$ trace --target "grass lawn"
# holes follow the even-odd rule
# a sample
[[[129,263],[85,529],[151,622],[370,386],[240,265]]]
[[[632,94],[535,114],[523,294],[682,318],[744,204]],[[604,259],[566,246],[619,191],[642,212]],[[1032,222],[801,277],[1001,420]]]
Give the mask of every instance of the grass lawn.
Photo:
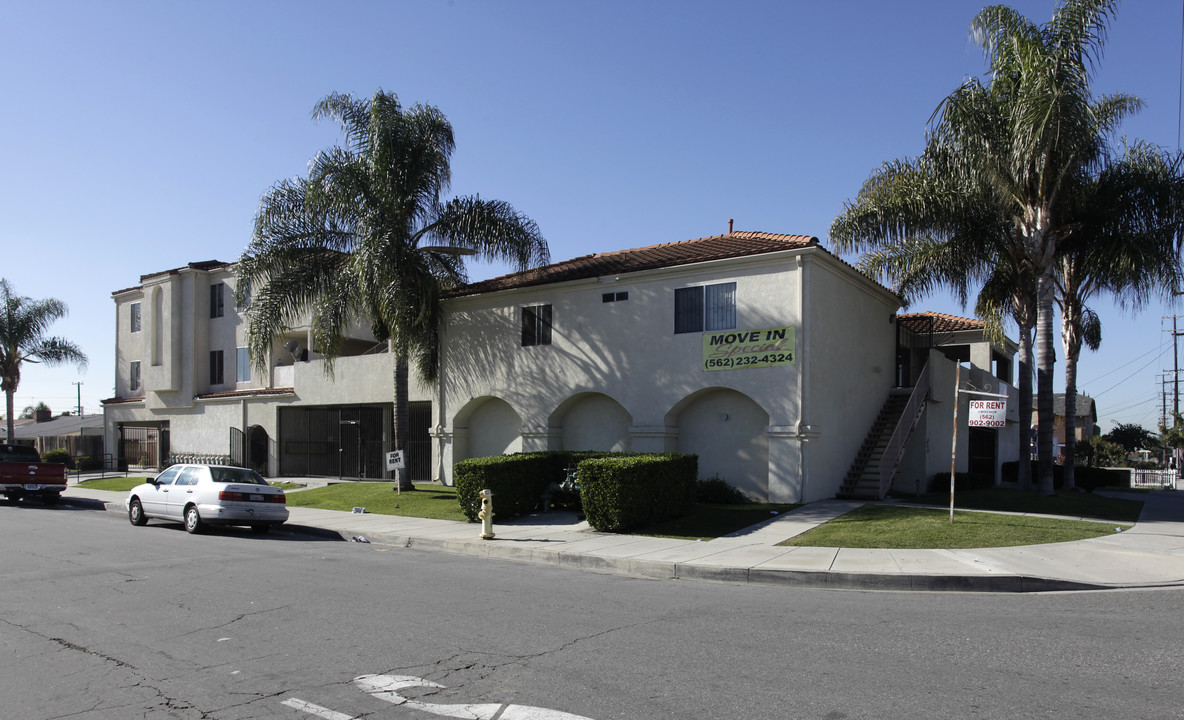
[[[1060,492],[1053,496],[1039,497],[1034,493],[1005,488],[985,489],[959,492],[955,496],[955,508],[1017,512],[1083,517],[1129,523],[1136,522],[1142,509],[1142,501],[1106,497],[1102,495],[1074,491]],[[950,495],[946,491],[903,501],[948,507]]]
[[[109,478],[99,478],[82,481],[76,484],[77,487],[100,490],[127,492],[138,485],[145,483],[149,479],[146,477],[111,477]]]
[[[866,505],[779,544],[789,546],[902,549],[907,548],[970,548],[1015,546],[1062,542],[1114,534],[1117,527],[1130,528],[1110,522],[1096,522],[956,510],[954,523],[950,523],[948,510],[888,505]]]
[[[365,507],[367,513],[408,516],[468,522],[466,517],[462,514],[456,497],[455,488],[427,483],[415,483],[416,490],[395,494],[393,483],[367,482],[363,483],[341,483],[287,494],[288,507],[307,507],[350,512],[355,507]]]
[[[779,514],[801,506],[793,504],[758,504],[724,505],[699,503],[691,513],[686,516],[629,532],[628,534],[658,537],[707,540],[723,536],[769,519]]]

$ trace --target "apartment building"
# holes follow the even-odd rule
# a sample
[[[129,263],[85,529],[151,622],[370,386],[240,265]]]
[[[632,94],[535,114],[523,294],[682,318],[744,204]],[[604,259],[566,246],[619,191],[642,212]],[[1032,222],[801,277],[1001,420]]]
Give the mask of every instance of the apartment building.
[[[678,451],[698,454],[701,477],[720,477],[756,498],[776,502],[804,502],[844,494],[911,492],[939,463],[934,451],[944,437],[948,471],[952,412],[955,369],[959,362],[973,382],[1007,392],[1014,346],[994,346],[976,321],[931,313],[899,315],[900,299],[807,236],[738,232],[594,255],[464,286],[446,300],[438,384],[412,384],[412,479],[450,483],[453,463],[469,457],[547,449]],[[263,371],[247,359],[245,309],[234,306],[234,265],[212,261],[140,277],[140,285],[116,292],[116,396],[105,403],[107,441],[128,463],[156,467],[172,457],[213,457],[251,466],[273,476],[387,477],[382,454],[391,447],[392,356],[360,326],[328,375],[305,324],[276,337]],[[1014,416],[1004,429],[974,434],[975,463],[998,474],[998,464],[1015,456]],[[870,485],[866,448],[887,410],[893,430],[907,424],[889,460],[876,460],[881,479]],[[959,465],[970,468],[970,438],[962,437]],[[897,414],[898,396],[913,399]]]

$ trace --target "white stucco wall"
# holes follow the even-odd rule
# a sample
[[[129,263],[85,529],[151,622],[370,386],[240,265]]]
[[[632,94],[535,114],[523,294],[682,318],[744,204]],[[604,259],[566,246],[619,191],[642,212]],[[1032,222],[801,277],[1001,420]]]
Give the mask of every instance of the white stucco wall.
[[[835,496],[874,419],[886,400],[895,380],[895,325],[892,319],[900,304],[897,298],[880,287],[859,279],[850,268],[829,257],[823,261],[807,264],[804,289],[808,319],[798,341],[804,379],[802,425],[798,430],[804,437],[805,472],[800,474],[801,486],[790,493],[807,502]]]

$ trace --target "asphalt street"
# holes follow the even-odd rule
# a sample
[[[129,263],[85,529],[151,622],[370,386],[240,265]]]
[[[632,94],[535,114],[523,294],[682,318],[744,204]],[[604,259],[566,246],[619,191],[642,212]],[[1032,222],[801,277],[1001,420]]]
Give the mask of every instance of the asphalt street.
[[[545,720],[572,718],[937,718],[1098,717],[1181,718],[1182,589],[1020,595],[860,592],[637,578],[281,533],[264,537],[233,528],[190,537],[177,524],[155,523],[136,529],[120,514],[66,505],[52,509],[31,503],[0,507],[0,658],[0,718],[45,718],[407,718],[460,717]]]

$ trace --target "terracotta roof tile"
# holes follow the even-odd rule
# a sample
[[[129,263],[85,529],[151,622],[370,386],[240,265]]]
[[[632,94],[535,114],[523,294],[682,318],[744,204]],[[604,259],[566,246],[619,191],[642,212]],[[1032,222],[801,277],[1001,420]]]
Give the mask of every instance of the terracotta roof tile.
[[[526,271],[502,276],[466,285],[452,292],[450,296],[462,296],[611,275],[804,248],[818,245],[818,238],[810,236],[775,234],[756,232],[734,232],[729,234],[655,245],[620,251],[592,254]]]
[[[905,327],[915,332],[922,333],[932,332],[943,333],[972,330],[983,330],[986,326],[985,322],[976,319],[966,318],[933,312],[898,314],[898,322]]]

